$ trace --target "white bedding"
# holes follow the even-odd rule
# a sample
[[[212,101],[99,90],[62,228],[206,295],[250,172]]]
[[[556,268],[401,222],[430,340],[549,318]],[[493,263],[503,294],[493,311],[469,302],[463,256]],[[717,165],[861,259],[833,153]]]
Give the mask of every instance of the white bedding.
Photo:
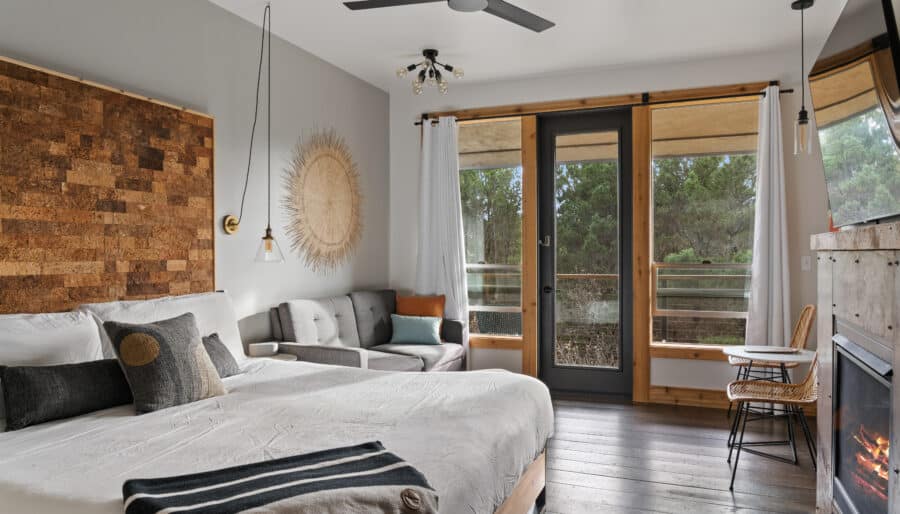
[[[0,510],[11,512],[91,514],[122,512],[121,486],[124,480],[185,474],[375,440],[422,471],[438,494],[442,513],[492,513],[509,494],[526,466],[542,451],[553,430],[552,406],[547,388],[536,379],[501,371],[481,371],[461,373],[394,373],[253,358],[244,364],[245,374],[225,379],[228,395],[138,416],[129,405],[0,435]]]

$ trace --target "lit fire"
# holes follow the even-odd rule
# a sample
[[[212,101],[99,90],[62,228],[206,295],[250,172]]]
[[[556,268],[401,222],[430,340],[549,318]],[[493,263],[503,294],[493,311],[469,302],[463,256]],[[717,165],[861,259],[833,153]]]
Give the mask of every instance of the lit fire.
[[[867,431],[862,424],[853,438],[859,447],[855,455],[857,466],[853,473],[856,483],[861,489],[886,501],[888,492],[888,484],[889,454],[890,446],[889,439],[879,434]]]

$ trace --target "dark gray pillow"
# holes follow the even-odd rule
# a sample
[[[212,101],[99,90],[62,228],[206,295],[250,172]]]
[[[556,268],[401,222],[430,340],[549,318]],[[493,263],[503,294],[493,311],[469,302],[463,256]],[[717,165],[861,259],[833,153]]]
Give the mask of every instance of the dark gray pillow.
[[[178,317],[147,324],[130,324],[105,321],[104,326],[119,360],[134,397],[135,408],[138,413],[149,412],[224,394],[225,390],[217,371],[202,343],[193,313],[187,313]]]
[[[221,340],[218,333],[214,333],[202,338],[202,343],[206,350],[220,377],[224,378],[235,375],[240,374],[240,368],[236,361],[231,353]]]
[[[96,361],[52,366],[10,366],[0,368],[0,380],[3,384],[3,392],[6,408],[6,430],[16,430],[44,422],[71,417],[132,402],[132,393],[116,358]]]

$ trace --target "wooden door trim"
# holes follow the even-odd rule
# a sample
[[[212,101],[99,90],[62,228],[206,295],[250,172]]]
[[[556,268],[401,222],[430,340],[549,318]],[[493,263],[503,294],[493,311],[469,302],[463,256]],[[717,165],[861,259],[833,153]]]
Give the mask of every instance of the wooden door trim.
[[[650,401],[650,351],[649,346],[652,334],[652,321],[650,305],[652,284],[651,275],[652,254],[651,221],[652,182],[651,177],[651,130],[650,107],[645,105],[632,107],[632,211],[632,254],[633,336],[632,340],[633,360],[633,375],[632,398],[634,403],[646,403]]]
[[[537,119],[535,115],[521,117],[522,199],[522,284],[521,295],[522,317],[522,373],[534,377],[538,376],[538,255],[538,190]]]

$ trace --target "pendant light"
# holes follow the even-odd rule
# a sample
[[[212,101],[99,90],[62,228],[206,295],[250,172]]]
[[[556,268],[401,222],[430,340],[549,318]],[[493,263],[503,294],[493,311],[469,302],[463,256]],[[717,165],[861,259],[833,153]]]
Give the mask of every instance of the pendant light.
[[[802,153],[811,153],[811,132],[809,124],[809,116],[805,106],[805,38],[804,11],[814,4],[814,0],[795,0],[791,5],[792,9],[800,11],[801,23],[801,66],[800,70],[801,84],[801,107],[794,128],[794,155],[798,155]]]
[[[263,61],[266,47],[268,45],[267,80],[267,208],[267,224],[255,257],[255,262],[268,263],[279,263],[284,261],[284,256],[272,233],[271,222],[271,82],[271,6],[267,3],[264,10],[262,29],[262,35],[256,89],[253,124],[252,122],[246,177],[242,195],[240,211],[238,218],[231,215],[225,217],[223,225],[226,234],[233,234],[237,232],[243,213],[243,209],[250,175],[253,145],[259,110],[259,100]]]

